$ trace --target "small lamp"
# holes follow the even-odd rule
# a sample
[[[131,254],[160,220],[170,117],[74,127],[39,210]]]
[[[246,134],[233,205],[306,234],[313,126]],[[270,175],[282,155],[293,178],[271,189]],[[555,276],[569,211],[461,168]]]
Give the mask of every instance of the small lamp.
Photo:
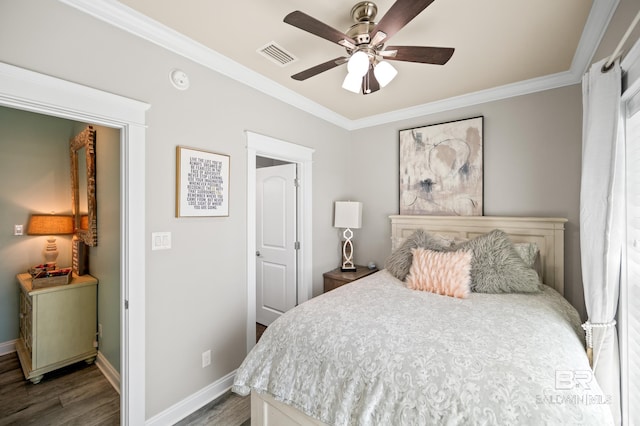
[[[58,215],[52,214],[48,215],[42,214],[32,214],[29,220],[27,232],[28,235],[47,235],[47,243],[44,250],[45,263],[54,264],[58,256],[58,252],[54,235],[73,234],[73,217],[70,215]]]
[[[334,220],[334,227],[339,228],[345,228],[343,234],[344,240],[342,250],[342,263],[341,270],[344,272],[356,270],[353,260],[353,245],[351,241],[353,234],[351,228],[356,229],[361,228],[362,218],[362,203],[349,201],[335,201]]]

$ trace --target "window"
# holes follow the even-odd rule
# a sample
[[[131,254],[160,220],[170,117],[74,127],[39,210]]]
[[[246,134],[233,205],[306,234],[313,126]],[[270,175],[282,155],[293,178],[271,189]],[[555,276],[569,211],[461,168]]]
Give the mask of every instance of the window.
[[[626,168],[626,203],[627,207],[626,228],[626,243],[620,293],[620,306],[618,318],[620,323],[619,329],[622,378],[622,402],[623,424],[633,424],[640,419],[640,166],[640,98],[640,91],[636,83],[634,94],[630,96],[625,93],[622,111],[625,134]]]

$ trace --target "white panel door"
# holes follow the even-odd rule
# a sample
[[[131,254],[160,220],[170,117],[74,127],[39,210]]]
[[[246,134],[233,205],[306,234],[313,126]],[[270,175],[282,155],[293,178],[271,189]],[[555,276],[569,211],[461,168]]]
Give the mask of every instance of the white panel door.
[[[256,169],[256,221],[256,309],[256,322],[268,326],[282,314],[297,304],[296,261],[296,189],[295,185],[296,171],[295,163]]]

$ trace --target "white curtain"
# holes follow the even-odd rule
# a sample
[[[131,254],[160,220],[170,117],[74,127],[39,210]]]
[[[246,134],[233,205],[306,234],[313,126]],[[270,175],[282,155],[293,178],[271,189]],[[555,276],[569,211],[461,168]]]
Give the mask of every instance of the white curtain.
[[[583,145],[580,205],[580,236],[582,272],[588,320],[584,325],[588,349],[591,355],[594,374],[605,396],[610,397],[610,406],[615,423],[620,425],[620,375],[619,352],[615,320],[620,287],[622,245],[624,240],[624,141],[620,117],[621,79],[621,68],[617,60],[607,72],[603,71],[604,60],[593,65],[583,78]]]

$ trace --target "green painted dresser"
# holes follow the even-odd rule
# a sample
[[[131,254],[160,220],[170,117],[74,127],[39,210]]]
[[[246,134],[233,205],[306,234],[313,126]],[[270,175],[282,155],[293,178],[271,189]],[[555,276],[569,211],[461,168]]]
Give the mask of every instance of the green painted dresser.
[[[20,310],[19,337],[16,347],[25,378],[31,380],[34,384],[39,383],[45,373],[79,361],[93,362],[97,354],[97,279],[89,275],[78,276],[74,274],[69,284],[33,290],[30,273],[17,274],[20,291]]]

